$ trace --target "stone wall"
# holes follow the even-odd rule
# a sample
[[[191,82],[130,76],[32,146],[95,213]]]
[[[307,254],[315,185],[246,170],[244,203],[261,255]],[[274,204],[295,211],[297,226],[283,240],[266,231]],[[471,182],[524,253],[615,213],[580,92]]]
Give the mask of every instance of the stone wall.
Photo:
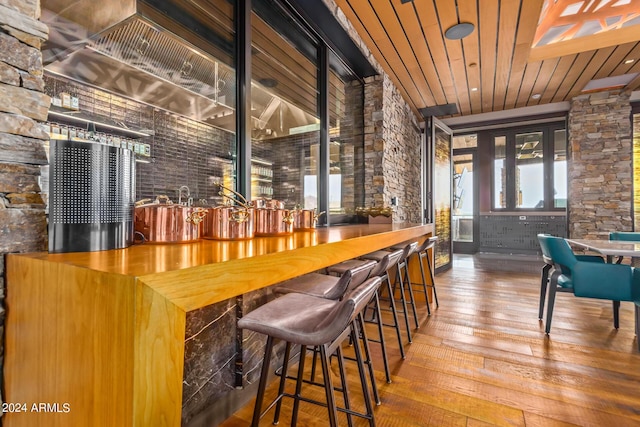
[[[569,152],[568,175],[569,182],[568,235],[574,238],[608,238],[608,233],[613,230],[632,231],[632,147],[630,93],[613,91],[578,96],[572,100],[569,116]]]
[[[393,222],[421,222],[421,139],[420,130],[415,117],[409,107],[393,84],[386,75],[367,78],[365,82],[365,183],[365,206],[390,206],[392,197],[397,197],[398,205],[394,210]]]
[[[39,184],[40,166],[47,163],[44,143],[49,137],[40,127],[37,121],[46,120],[50,99],[44,93],[43,70],[40,45],[48,37],[48,28],[38,20],[40,15],[40,2],[36,0],[1,0],[0,5],[0,100],[0,186],[0,336],[4,336],[5,253],[39,251],[46,249],[46,218]],[[0,350],[0,358],[4,353],[3,346]]]

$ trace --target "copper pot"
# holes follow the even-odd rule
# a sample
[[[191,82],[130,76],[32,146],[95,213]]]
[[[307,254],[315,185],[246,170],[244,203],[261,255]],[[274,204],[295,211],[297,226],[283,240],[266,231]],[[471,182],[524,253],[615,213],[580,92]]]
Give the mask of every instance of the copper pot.
[[[200,207],[191,207],[172,203],[167,196],[159,196],[152,202],[148,199],[137,202],[135,208],[135,231],[140,233],[144,236],[144,240],[150,243],[179,243],[195,241],[200,238],[200,225],[206,215],[206,210]]]
[[[203,228],[202,237],[209,239],[224,240],[240,240],[254,238],[254,219],[255,209],[235,206],[219,206],[221,207],[208,208],[208,212],[203,222]]]
[[[311,230],[316,229],[318,218],[325,213],[323,212],[316,214],[315,209],[311,210],[302,209],[298,209],[294,211],[294,224],[293,226],[294,230]]]
[[[285,234],[289,234],[293,232],[294,212],[293,210],[280,209],[273,209],[259,208],[255,210],[255,236],[273,236]]]
[[[251,200],[250,205],[256,208],[273,209],[284,209],[285,202],[272,199],[260,198],[256,198],[258,199]]]

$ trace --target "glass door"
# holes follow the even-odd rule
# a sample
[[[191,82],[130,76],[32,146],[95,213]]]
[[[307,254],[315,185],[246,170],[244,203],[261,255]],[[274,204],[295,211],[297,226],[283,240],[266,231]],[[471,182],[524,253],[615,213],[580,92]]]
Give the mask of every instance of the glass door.
[[[437,271],[450,268],[452,261],[452,240],[451,225],[453,172],[452,167],[452,133],[450,129],[436,118],[430,117],[428,121],[427,144],[431,156],[429,160],[432,165],[432,179],[431,196],[433,213],[434,233],[439,239],[435,247],[435,266]]]
[[[452,227],[453,253],[475,253],[477,250],[478,234],[477,229],[478,209],[478,205],[476,201],[477,193],[476,187],[478,179],[474,179],[475,163],[476,159],[475,150],[458,150],[454,149],[453,162],[453,194],[452,217]]]

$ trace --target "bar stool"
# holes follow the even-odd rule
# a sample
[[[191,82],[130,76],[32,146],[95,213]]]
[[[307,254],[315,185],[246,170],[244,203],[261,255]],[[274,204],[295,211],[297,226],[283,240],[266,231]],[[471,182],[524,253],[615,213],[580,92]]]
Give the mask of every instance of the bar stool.
[[[311,273],[288,280],[282,283],[274,288],[274,293],[282,295],[292,293],[300,293],[316,297],[334,300],[342,299],[344,295],[368,279],[372,270],[376,265],[375,261],[369,260],[346,270],[340,277],[336,277],[318,273]],[[365,348],[366,363],[368,367],[372,385],[372,389],[375,401],[377,405],[381,404],[376,382],[375,374],[369,349],[368,344]],[[312,380],[315,376],[316,366],[316,354],[315,351],[311,373]],[[362,340],[369,340],[363,327]],[[376,293],[373,298],[378,298]]]
[[[393,324],[385,323],[382,318],[379,300],[379,295],[380,289],[378,289],[373,300],[373,320],[364,320],[367,322],[376,324],[378,329],[378,339],[369,338],[369,341],[379,343],[381,347],[386,378],[387,382],[391,384],[391,378],[385,339],[383,331],[383,326],[392,327],[395,329],[402,359],[405,359],[405,355],[395,303],[392,298],[390,302],[390,310],[392,314]],[[387,253],[370,272],[370,277],[380,277],[382,283],[386,283],[388,291],[391,295],[392,288],[388,273],[390,269],[396,266],[398,261],[403,253],[402,249]],[[370,262],[370,260],[351,259],[326,268],[329,274],[343,275],[350,269]]]
[[[420,245],[416,249],[412,255],[412,258],[416,258],[418,260],[422,281],[422,286],[427,308],[428,315],[431,315],[431,310],[429,300],[427,287],[433,288],[432,289],[437,309],[439,306],[435,284],[435,278],[434,271],[431,264],[428,251],[434,247],[438,239],[437,235],[428,238]],[[424,267],[422,260],[426,259],[431,280],[431,284],[427,284]],[[401,249],[405,246],[393,246],[392,249]]]
[[[375,425],[372,403],[367,388],[367,382],[361,349],[358,338],[358,317],[374,295],[380,284],[380,278],[375,277],[366,281],[340,300],[331,300],[298,293],[289,293],[253,310],[238,321],[238,327],[267,335],[267,340],[252,422],[252,427],[257,427],[261,418],[275,405],[274,424],[278,424],[283,396],[294,398],[291,425],[296,426],[300,400],[325,406],[324,403],[301,396],[302,380],[306,350],[308,346],[318,347],[320,351],[325,393],[330,426],[337,426],[337,411],[345,412],[351,425],[351,416],[356,415],[368,419],[371,426]],[[366,413],[354,412],[350,407],[348,390],[344,367],[341,345],[349,336],[353,342],[364,399]],[[274,339],[286,340],[285,352],[277,397],[263,412],[262,407],[271,360]],[[291,394],[284,391],[291,345],[301,345],[300,358],[296,380],[295,393]],[[338,408],[335,399],[333,382],[329,365],[329,357],[335,351],[338,357],[345,408]]]
[[[408,260],[411,255],[417,249],[417,242],[413,242],[404,246],[400,258],[397,263],[396,274],[396,279],[393,288],[390,289],[390,300],[395,299],[395,285],[399,284],[400,288],[400,296],[405,322],[407,332],[408,342],[412,343],[411,328],[409,322],[409,315],[407,305],[411,305],[414,320],[417,330],[419,327],[419,319],[417,313],[416,306],[411,283],[408,272]],[[361,258],[379,261],[390,252],[382,250],[373,252],[365,255]],[[408,291],[409,298],[409,302],[406,301],[405,290]]]
[[[363,283],[369,276],[376,263],[375,261],[371,260],[366,263],[361,264],[345,271],[339,278],[319,273],[310,273],[282,282],[273,289],[273,292],[281,295],[291,293],[299,293],[333,300],[340,299],[345,295],[345,293]]]

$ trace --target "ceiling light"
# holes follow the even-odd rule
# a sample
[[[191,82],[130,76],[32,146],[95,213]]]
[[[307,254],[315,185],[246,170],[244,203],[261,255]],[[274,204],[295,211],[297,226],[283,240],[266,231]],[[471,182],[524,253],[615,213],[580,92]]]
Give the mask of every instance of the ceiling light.
[[[472,89],[471,87],[471,91],[474,92],[478,90],[478,88],[477,87],[473,87]]]
[[[469,35],[473,32],[475,28],[472,23],[461,23],[454,25],[449,28],[445,31],[445,38],[452,40],[458,40],[463,38]]]
[[[535,95],[534,93],[531,97],[532,99],[536,99],[536,100],[541,98],[541,94],[537,93]]]
[[[628,59],[624,61],[624,64],[630,64],[634,62],[636,60],[632,59]]]

